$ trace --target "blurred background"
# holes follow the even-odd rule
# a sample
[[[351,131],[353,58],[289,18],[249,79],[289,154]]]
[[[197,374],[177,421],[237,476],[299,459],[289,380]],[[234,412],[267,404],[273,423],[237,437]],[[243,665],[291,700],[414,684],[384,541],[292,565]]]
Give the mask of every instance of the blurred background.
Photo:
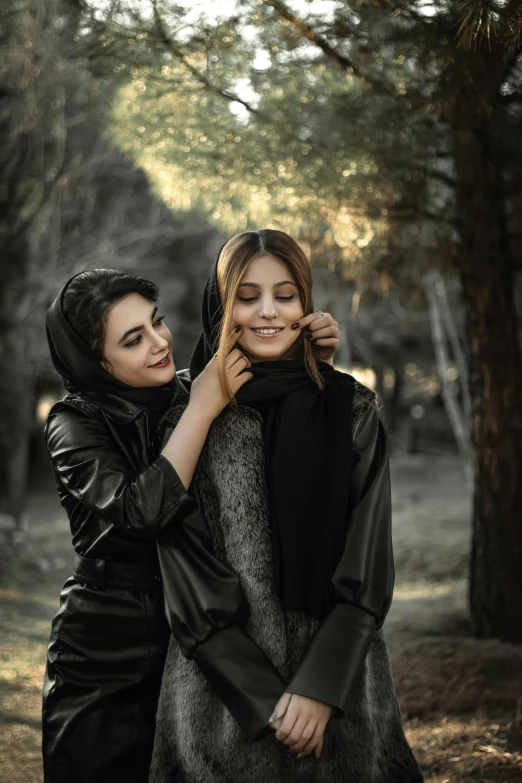
[[[292,234],[311,256],[315,279],[315,307],[333,313],[343,332],[337,364],[380,393],[391,443],[397,588],[386,631],[408,736],[430,783],[522,781],[522,369],[520,346],[522,307],[522,10],[518,0],[166,0],[1,0],[0,17],[0,780],[5,783],[40,782],[40,696],[46,645],[61,586],[71,570],[72,554],[67,524],[55,494],[42,435],[46,414],[63,391],[49,361],[44,328],[45,311],[64,282],[80,270],[99,267],[130,269],[159,283],[178,368],[186,366],[199,329],[200,297],[208,269],[226,237],[249,228],[278,228]]]

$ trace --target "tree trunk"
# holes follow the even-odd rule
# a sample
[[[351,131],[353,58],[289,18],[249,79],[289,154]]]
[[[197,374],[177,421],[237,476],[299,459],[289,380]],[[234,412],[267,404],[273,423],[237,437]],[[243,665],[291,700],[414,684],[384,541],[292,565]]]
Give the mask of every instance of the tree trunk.
[[[34,381],[30,363],[27,359],[28,341],[25,336],[20,334],[20,330],[14,329],[3,335],[0,359],[4,367],[17,367],[16,371],[2,373],[0,379],[0,398],[2,405],[2,425],[0,433],[0,484],[1,490],[0,511],[13,518],[15,525],[19,527],[27,498],[29,461],[29,446],[33,424],[34,408]]]
[[[350,341],[350,309],[352,292],[344,287],[340,287],[336,298],[334,302],[333,314],[339,325],[341,340],[340,347],[335,359],[336,363],[342,367],[348,369],[352,366],[352,361]]]
[[[434,271],[427,274],[424,279],[424,287],[429,308],[432,338],[438,373],[441,386],[441,392],[445,407],[460,453],[468,459],[470,455],[469,421],[459,404],[456,395],[452,393],[448,376],[448,370],[451,364],[448,348],[448,336],[445,330],[444,319],[438,289],[442,282],[440,272]]]
[[[509,253],[502,209],[501,173],[495,163],[492,145],[494,130],[491,114],[477,107],[475,115],[469,114],[469,103],[466,111],[461,111],[454,139],[455,146],[457,213],[461,242],[459,254],[459,271],[467,321],[471,407],[471,433],[474,450],[474,475],[475,483],[469,600],[474,632],[478,637],[499,637],[504,640],[522,643],[522,580],[520,576],[522,556],[522,364],[517,335],[517,321],[513,292],[513,269]]]
[[[0,387],[0,510],[19,522],[27,495],[28,451],[34,411],[34,323],[30,329],[21,315],[39,296],[45,276],[41,271],[48,266],[53,233],[60,231],[52,225],[54,182],[63,163],[66,134],[63,111],[65,99],[62,72],[60,24],[73,1],[64,4],[59,0],[32,0],[22,6],[10,0],[0,5],[0,19],[3,35],[0,45],[5,65],[0,76],[0,255],[0,360],[2,368]],[[43,323],[37,327],[41,334]]]
[[[405,372],[404,361],[400,355],[395,362],[393,368],[395,379],[392,393],[390,401],[387,407],[388,416],[387,418],[389,431],[393,432],[397,429],[399,422],[401,411],[402,401],[402,397],[404,389],[404,376]]]

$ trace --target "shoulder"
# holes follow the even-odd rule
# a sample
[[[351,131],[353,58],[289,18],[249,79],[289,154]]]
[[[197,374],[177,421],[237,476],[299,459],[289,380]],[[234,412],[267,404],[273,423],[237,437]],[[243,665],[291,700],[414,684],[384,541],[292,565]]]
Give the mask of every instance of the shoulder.
[[[62,442],[77,439],[79,435],[84,435],[87,431],[91,432],[93,428],[98,429],[104,426],[104,421],[99,407],[93,402],[78,395],[68,395],[64,398],[56,402],[50,410],[44,430],[47,443],[52,448],[58,440]]]
[[[101,411],[98,405],[94,402],[79,395],[70,394],[65,397],[54,404],[48,415],[48,424],[55,419],[77,421],[83,418],[100,418]]]
[[[354,436],[360,429],[363,423],[370,419],[378,420],[378,414],[381,407],[381,403],[379,397],[373,390],[361,383],[355,380],[354,383],[351,409],[352,427],[352,432]]]

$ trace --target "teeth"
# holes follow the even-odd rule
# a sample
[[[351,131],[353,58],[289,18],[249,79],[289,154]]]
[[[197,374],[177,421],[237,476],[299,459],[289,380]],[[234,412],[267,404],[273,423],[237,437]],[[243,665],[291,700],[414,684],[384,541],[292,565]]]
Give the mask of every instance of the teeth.
[[[273,328],[271,329],[267,328],[263,329],[261,328],[257,328],[253,330],[257,333],[264,334],[275,334],[281,331],[281,328]]]

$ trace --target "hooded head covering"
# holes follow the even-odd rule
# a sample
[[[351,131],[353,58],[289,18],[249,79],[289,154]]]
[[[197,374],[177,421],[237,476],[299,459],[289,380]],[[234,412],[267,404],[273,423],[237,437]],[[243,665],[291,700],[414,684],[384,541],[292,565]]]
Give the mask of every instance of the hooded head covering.
[[[73,393],[87,393],[91,392],[115,395],[125,400],[134,402],[158,411],[166,410],[172,402],[173,394],[177,386],[176,380],[162,386],[139,388],[130,386],[120,381],[104,369],[86,341],[68,320],[63,309],[63,298],[68,286],[78,275],[74,275],[63,287],[48,311],[46,319],[46,331],[52,361],[55,368],[62,378],[67,391]]]
[[[262,415],[271,514],[275,581],[284,609],[300,611],[322,618],[331,610],[330,580],[343,550],[349,509],[349,480],[352,456],[351,407],[354,379],[323,362],[317,363],[325,385],[321,391],[306,370],[304,359],[255,362],[250,369],[254,377],[243,385],[236,396],[238,402],[254,408]],[[216,352],[223,309],[218,287],[216,262],[210,272],[203,296],[202,313],[203,330],[191,358],[190,369],[193,379],[198,375]]]

